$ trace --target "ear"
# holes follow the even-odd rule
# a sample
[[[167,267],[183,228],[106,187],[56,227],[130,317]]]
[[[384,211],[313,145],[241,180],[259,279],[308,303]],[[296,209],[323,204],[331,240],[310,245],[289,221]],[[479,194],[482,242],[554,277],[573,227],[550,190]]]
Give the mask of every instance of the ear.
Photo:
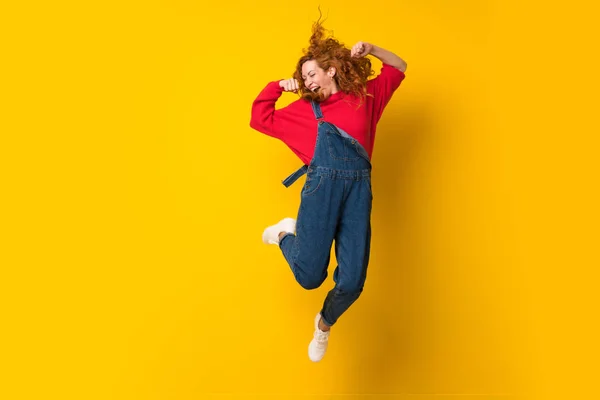
[[[330,67],[328,71],[328,76],[332,77],[335,76],[336,72],[337,72],[335,67]]]

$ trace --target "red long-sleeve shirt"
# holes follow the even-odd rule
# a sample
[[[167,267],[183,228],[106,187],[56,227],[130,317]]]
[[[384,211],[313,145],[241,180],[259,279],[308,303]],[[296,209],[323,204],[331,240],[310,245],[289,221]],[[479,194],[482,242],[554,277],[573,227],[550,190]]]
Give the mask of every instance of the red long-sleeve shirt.
[[[405,76],[399,69],[383,63],[379,76],[367,82],[367,90],[373,97],[368,96],[363,100],[363,104],[357,109],[360,100],[352,95],[341,92],[333,94],[320,104],[324,120],[333,124],[345,131],[362,145],[371,158],[375,138],[376,126],[384,110],[395,90],[399,87]],[[281,140],[308,166],[313,156],[318,126],[310,102],[301,98],[279,110],[274,109],[276,102],[284,91],[279,85],[279,81],[272,81],[264,88],[253,103],[250,125],[253,129]]]

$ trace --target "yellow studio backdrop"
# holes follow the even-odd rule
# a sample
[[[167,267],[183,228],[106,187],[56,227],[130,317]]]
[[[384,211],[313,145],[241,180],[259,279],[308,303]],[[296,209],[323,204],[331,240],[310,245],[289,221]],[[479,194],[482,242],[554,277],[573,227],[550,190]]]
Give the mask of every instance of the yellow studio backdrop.
[[[597,170],[592,162],[592,117],[598,113],[589,55],[595,42],[593,10],[583,2],[393,1],[217,2],[177,1],[7,2],[0,7],[2,90],[0,161],[2,184],[1,301],[2,306],[0,399],[409,399],[584,398],[597,371],[595,281],[587,269],[597,265]],[[308,38],[319,4],[328,18],[324,25],[349,47],[361,39],[391,50],[408,62],[406,77],[380,122],[373,156],[374,192],[372,257],[364,293],[333,329],[328,353],[321,363],[311,363],[306,354],[314,316],[333,283],[331,276],[321,288],[308,292],[298,286],[277,247],[261,244],[263,228],[297,212],[302,181],[286,190],[280,181],[301,164],[284,144],[249,128],[251,102],[268,82],[290,77]],[[297,98],[286,92],[278,108]],[[373,58],[376,74],[381,64]]]

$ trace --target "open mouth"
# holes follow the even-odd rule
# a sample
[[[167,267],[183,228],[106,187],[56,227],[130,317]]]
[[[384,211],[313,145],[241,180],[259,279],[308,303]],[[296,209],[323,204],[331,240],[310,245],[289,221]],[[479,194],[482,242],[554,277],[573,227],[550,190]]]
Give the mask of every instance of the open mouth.
[[[309,89],[311,90],[311,91],[315,93],[320,90],[320,87],[319,86],[315,86]]]

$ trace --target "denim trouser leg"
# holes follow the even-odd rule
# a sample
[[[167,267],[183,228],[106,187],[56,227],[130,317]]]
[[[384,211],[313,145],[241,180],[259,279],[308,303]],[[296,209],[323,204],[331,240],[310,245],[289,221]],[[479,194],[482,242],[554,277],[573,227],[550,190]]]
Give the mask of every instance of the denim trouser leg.
[[[349,182],[349,193],[343,208],[335,240],[335,249],[338,265],[334,272],[335,287],[329,292],[324,302],[321,313],[324,321],[328,326],[336,323],[338,318],[356,301],[362,292],[366,277],[370,254],[371,229],[370,220],[372,198],[370,184],[370,180],[362,180],[357,182]]]
[[[332,244],[336,234],[337,224],[341,209],[340,205],[343,193],[343,181],[335,181],[325,176],[309,173],[304,187],[301,194],[301,201],[296,223],[296,235],[286,235],[280,242],[280,248],[293,273],[295,278],[300,285],[306,289],[314,289],[319,287],[327,277],[327,268],[329,264]]]

